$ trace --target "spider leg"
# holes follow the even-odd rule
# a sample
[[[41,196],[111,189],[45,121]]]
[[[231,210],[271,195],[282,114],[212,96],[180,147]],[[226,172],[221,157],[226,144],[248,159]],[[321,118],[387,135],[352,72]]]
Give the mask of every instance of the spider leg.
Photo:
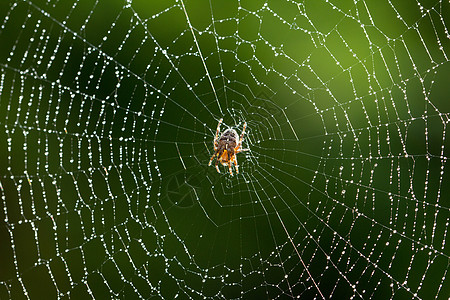
[[[222,117],[219,121],[216,132],[214,140],[214,146],[216,147],[217,142],[216,142],[220,131],[220,127],[223,120],[223,119]]]
[[[228,163],[230,175],[233,176],[232,167],[232,161],[229,161]]]
[[[234,159],[234,163],[236,171],[236,174],[239,174],[238,166],[237,157],[235,154]]]
[[[215,167],[218,173],[220,173],[220,171],[218,165],[219,161],[217,158],[215,165]]]
[[[243,130],[240,136],[240,141],[241,143],[243,138],[247,125],[247,124],[248,123],[244,122]]]
[[[248,123],[244,122],[243,130],[241,134],[237,145],[235,149],[235,151],[239,151],[237,150],[241,147],[244,135],[247,125],[247,124]],[[243,149],[242,151],[244,151]]]
[[[212,156],[208,164],[208,166],[211,166],[213,160],[217,153],[216,151]]]
[[[235,153],[245,152],[246,151],[250,151],[250,149],[237,149],[236,148]]]

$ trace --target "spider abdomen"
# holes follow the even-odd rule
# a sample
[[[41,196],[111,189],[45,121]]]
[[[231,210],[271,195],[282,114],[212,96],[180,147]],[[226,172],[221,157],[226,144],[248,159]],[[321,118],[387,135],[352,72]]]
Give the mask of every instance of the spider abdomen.
[[[222,143],[223,145],[228,144],[228,148],[233,147],[233,148],[236,146],[238,137],[237,132],[233,129],[227,129],[220,137],[218,143],[219,141],[219,147]]]

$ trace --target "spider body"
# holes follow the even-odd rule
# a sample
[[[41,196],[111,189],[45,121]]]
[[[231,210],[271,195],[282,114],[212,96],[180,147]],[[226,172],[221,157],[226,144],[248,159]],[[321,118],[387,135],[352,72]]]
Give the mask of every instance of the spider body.
[[[223,120],[224,119],[220,119],[217,127],[216,134],[214,140],[214,153],[211,158],[208,165],[210,166],[215,157],[217,157],[215,165],[217,172],[220,173],[218,165],[219,162],[224,166],[228,165],[231,176],[233,176],[232,167],[234,163],[237,175],[239,173],[237,159],[236,154],[243,151],[247,151],[249,149],[241,149],[243,138],[247,124],[245,122],[244,125],[243,130],[239,138],[237,131],[233,129],[229,128],[224,131],[219,138],[220,126]]]

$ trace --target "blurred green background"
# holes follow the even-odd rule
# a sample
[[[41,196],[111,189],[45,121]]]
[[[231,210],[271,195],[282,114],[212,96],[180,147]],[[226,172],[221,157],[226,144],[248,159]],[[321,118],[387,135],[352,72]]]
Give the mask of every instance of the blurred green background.
[[[250,299],[319,298],[410,299],[447,299],[450,292],[448,274],[449,168],[447,160],[450,145],[448,141],[450,56],[449,1],[232,1],[228,0],[130,1],[32,1],[3,1],[0,5],[0,186],[0,299],[107,298],[239,298]],[[243,146],[251,150],[238,155],[240,175],[231,177],[223,166],[220,174],[207,165],[213,152],[213,139],[219,118],[224,118],[221,131],[230,126],[241,132],[245,121],[248,125]]]

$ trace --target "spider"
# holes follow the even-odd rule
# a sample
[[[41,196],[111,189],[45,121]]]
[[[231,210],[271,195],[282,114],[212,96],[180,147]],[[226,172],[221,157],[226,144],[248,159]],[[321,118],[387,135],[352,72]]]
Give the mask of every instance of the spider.
[[[224,166],[228,165],[231,176],[233,176],[232,168],[233,162],[236,170],[236,174],[239,174],[237,159],[236,154],[240,152],[247,151],[250,149],[241,149],[243,138],[247,124],[245,121],[239,140],[237,140],[238,136],[237,132],[231,128],[226,129],[219,137],[220,127],[223,120],[224,119],[220,119],[217,128],[214,140],[214,153],[211,158],[209,162],[208,166],[211,166],[213,160],[217,155],[215,166],[218,173],[220,172],[218,165],[219,162]]]

